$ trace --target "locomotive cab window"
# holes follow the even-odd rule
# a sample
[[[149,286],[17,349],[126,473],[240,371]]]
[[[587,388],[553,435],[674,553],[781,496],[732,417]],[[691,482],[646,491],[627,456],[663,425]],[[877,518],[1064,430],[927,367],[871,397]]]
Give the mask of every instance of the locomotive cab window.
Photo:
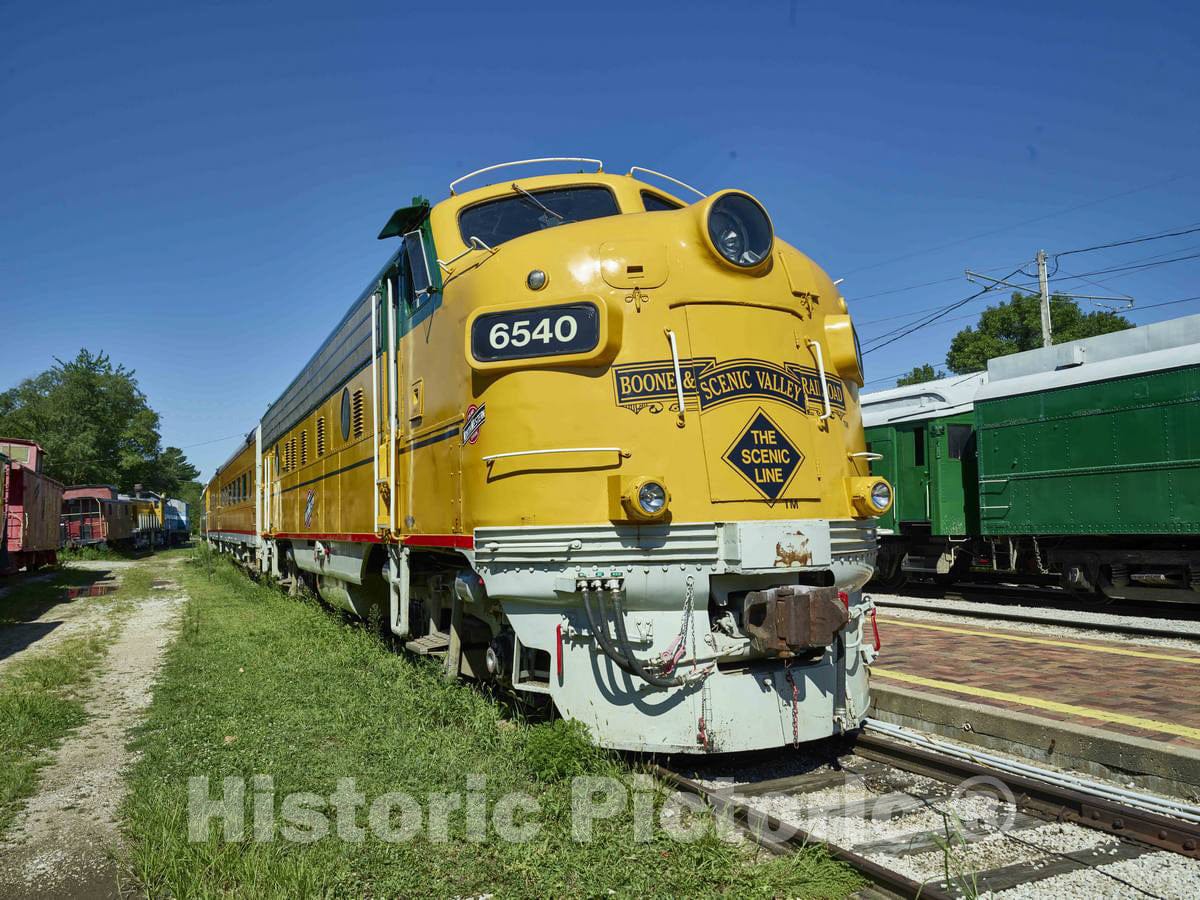
[[[402,269],[404,297],[411,307],[417,308],[426,300],[432,291],[432,278],[427,254],[420,230],[414,230],[404,236],[404,262]]]
[[[677,203],[650,191],[641,191],[641,196],[644,208],[646,212],[661,211],[669,211],[683,208],[681,204]]]
[[[925,435],[924,428],[918,427],[912,431],[913,439],[913,452],[914,466],[925,466]]]
[[[471,246],[473,236],[492,247],[521,236],[561,225],[621,214],[614,195],[608,188],[595,186],[581,186],[531,191],[518,190],[512,195],[486,201],[463,210],[458,218],[463,243]]]

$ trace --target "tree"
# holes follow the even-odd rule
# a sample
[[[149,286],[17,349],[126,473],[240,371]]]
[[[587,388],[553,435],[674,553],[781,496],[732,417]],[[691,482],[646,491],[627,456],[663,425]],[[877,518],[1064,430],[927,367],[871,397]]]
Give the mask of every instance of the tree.
[[[1042,347],[1040,307],[1040,297],[1015,291],[1010,300],[984,310],[977,325],[960,330],[952,339],[945,363],[952,372],[960,374],[983,370],[991,358]],[[1051,329],[1055,344],[1122,330],[1132,327],[1132,323],[1119,314],[1102,311],[1084,313],[1072,298],[1054,294],[1050,299]]]
[[[946,377],[946,373],[930,364],[926,363],[915,367],[908,373],[897,379],[896,386],[900,387],[922,383]]]
[[[201,514],[201,497],[204,486],[200,481],[194,480],[182,483],[176,491],[171,494],[189,505],[189,528],[192,534],[198,534]]]
[[[200,474],[199,469],[190,463],[180,449],[175,447],[168,447],[157,456],[152,472],[143,483],[149,488],[158,492],[174,496],[179,494],[182,486],[194,481]]]
[[[36,440],[47,450],[46,473],[66,484],[108,483],[128,492],[137,483],[169,494],[200,474],[177,447],[160,450],[159,415],[150,408],[132,370],[113,364],[107,355],[82,349],[72,361],[62,362],[0,394],[0,435]]]

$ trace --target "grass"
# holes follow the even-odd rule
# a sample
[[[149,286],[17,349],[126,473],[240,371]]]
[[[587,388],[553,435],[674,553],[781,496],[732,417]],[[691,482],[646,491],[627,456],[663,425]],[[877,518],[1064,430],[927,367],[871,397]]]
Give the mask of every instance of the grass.
[[[977,875],[975,870],[966,866],[957,853],[957,849],[968,847],[961,819],[954,813],[942,812],[944,836],[932,831],[931,836],[942,854],[944,882],[949,888],[968,900],[975,900],[979,895]]]
[[[59,604],[103,604],[109,612],[108,623],[85,635],[65,638],[50,650],[32,652],[28,657],[15,660],[0,672],[0,833],[10,825],[23,800],[37,790],[37,771],[50,760],[50,753],[62,739],[86,720],[83,692],[98,667],[116,630],[111,623],[125,612],[134,598],[149,595],[153,574],[149,566],[123,568],[119,587],[112,593],[91,597],[85,592],[109,573],[105,571],[61,569],[24,579],[14,579],[6,594],[0,598],[0,636],[4,628],[30,622]],[[73,600],[66,593],[73,588],[84,592]]]
[[[38,769],[50,760],[49,752],[66,735],[85,721],[84,702],[80,694],[105,652],[109,634],[105,632],[63,640],[54,651],[15,661],[0,674],[0,832],[6,830],[19,808],[22,800],[36,792]]]
[[[132,551],[123,551],[106,545],[100,546],[93,546],[89,545],[76,548],[65,548],[58,551],[58,559],[60,563],[67,563],[75,561],[115,561],[133,559],[137,555]]]
[[[507,720],[498,704],[466,685],[445,682],[437,665],[392,652],[378,635],[329,614],[314,602],[292,599],[246,578],[225,561],[211,562],[202,551],[179,572],[190,599],[180,636],[172,648],[148,716],[134,745],[142,754],[130,777],[130,793],[123,810],[133,873],[150,896],[466,896],[490,893],[499,896],[844,896],[862,885],[856,875],[815,848],[781,859],[707,836],[693,843],[678,842],[655,824],[647,841],[634,841],[631,808],[596,823],[591,843],[575,841],[570,831],[571,775],[627,777],[630,770],[620,759],[592,747],[576,726],[561,722],[532,726]],[[341,777],[354,777],[356,790],[370,800],[390,792],[405,792],[428,813],[433,792],[467,792],[467,774],[484,776],[489,812],[497,798],[516,789],[535,798],[540,832],[529,842],[505,842],[491,830],[483,843],[467,840],[467,817],[460,809],[450,813],[444,843],[422,830],[407,840],[387,843],[369,830],[358,843],[327,836],[306,843],[253,840],[249,831],[252,776],[272,775],[275,796],[264,801],[262,822],[281,825],[283,796],[303,790],[327,799]],[[207,775],[214,798],[228,775],[247,779],[247,834],[227,842],[214,824],[206,840],[188,841],[188,777]],[[355,823],[366,825],[365,808],[358,807]]]

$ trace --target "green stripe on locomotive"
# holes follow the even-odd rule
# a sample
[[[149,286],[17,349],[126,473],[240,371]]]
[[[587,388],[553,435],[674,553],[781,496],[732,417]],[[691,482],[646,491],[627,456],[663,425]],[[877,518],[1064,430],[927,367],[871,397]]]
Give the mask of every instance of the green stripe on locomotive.
[[[1200,366],[1194,365],[1006,396],[975,399],[979,473],[980,525],[982,535],[1176,534],[1200,532]]]
[[[873,426],[866,429],[866,438],[871,451],[882,455],[884,459],[872,462],[872,473],[886,477],[895,488],[895,501],[891,510],[879,520],[880,527],[898,531],[898,524],[928,523],[931,535],[954,536],[977,533],[979,527],[973,433],[974,423],[970,412],[922,420]]]

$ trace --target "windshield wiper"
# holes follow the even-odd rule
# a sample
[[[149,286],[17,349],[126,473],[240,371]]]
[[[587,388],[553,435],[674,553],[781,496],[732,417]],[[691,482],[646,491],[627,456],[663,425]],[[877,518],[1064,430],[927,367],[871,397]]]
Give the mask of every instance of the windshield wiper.
[[[561,221],[565,221],[563,216],[548,207],[540,201],[532,194],[524,189],[514,182],[511,187],[546,213],[556,218]]]

